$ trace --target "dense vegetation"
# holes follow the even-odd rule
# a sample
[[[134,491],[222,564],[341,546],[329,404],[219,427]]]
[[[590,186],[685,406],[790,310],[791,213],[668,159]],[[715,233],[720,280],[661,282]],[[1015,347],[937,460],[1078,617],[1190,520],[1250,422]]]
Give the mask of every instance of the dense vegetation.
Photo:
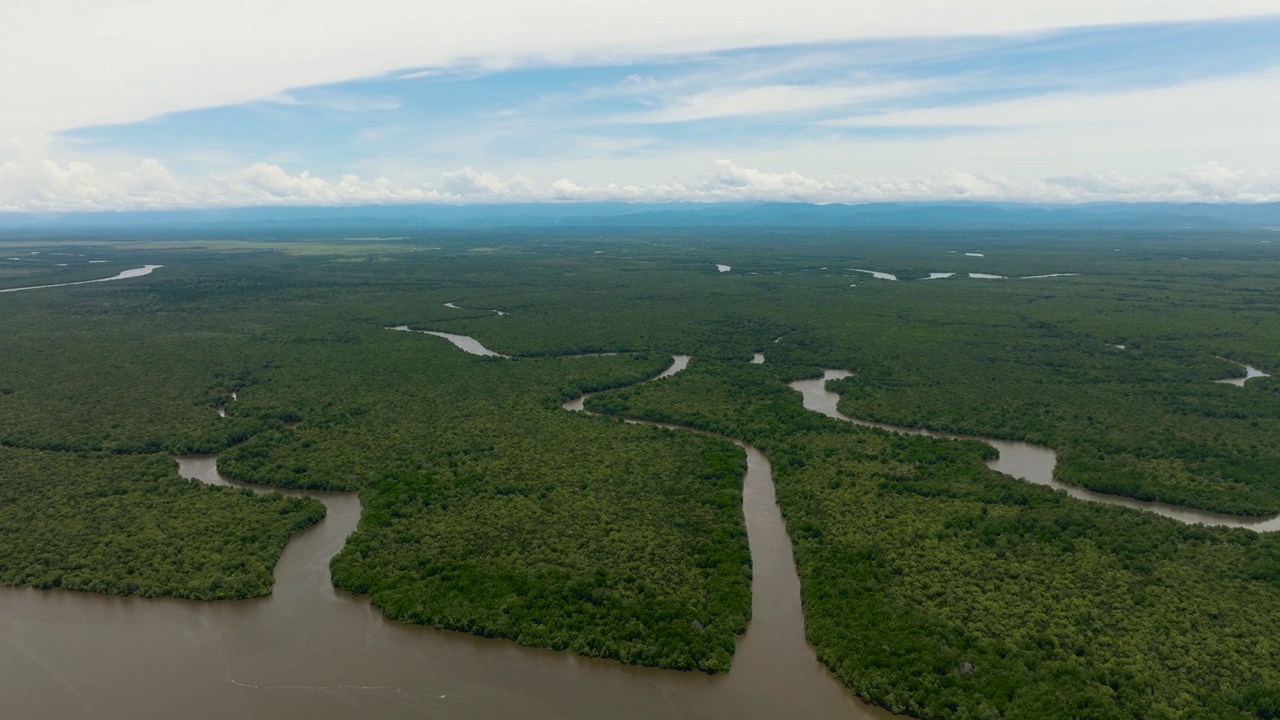
[[[437,338],[385,328],[455,311],[414,297],[422,281],[413,280],[394,309],[378,307],[398,284],[391,277],[362,297],[369,276],[347,264],[264,257],[250,274],[239,259],[197,255],[192,259],[166,257],[166,272],[143,284],[91,287],[79,302],[69,294],[25,296],[5,319],[14,342],[0,349],[4,367],[0,443],[58,454],[94,452],[119,455],[225,451],[219,469],[237,479],[269,486],[360,491],[364,511],[359,528],[332,565],[336,585],[370,597],[389,617],[663,667],[724,671],[750,614],[750,561],[741,514],[742,451],[726,442],[566,413],[559,406],[568,397],[651,378],[671,361],[660,352],[594,357],[476,358]],[[68,556],[93,539],[76,537],[64,546]],[[329,303],[336,288],[345,289],[351,305]],[[298,264],[312,274],[306,283],[294,279]],[[198,594],[177,587],[167,594]]]
[[[1189,527],[1154,515],[1087,503],[989,471],[982,463],[985,445],[898,436],[833,421],[801,409],[799,395],[781,383],[797,376],[797,369],[695,361],[688,371],[669,381],[594,397],[588,405],[600,411],[691,425],[745,438],[772,457],[778,494],[795,545],[809,637],[825,663],[860,694],[882,705],[920,717],[1105,718],[1247,717],[1280,697],[1280,670],[1270,638],[1280,631],[1280,538],[1243,531]]]
[[[173,461],[162,456],[119,456],[0,448],[0,583],[152,597],[169,596],[203,600],[257,597],[271,592],[274,565],[290,535],[323,519],[325,507],[317,501],[219,488],[177,478]]]
[[[0,296],[0,445],[56,467],[72,461],[91,485],[128,476],[193,490],[163,466],[165,453],[222,451],[222,471],[255,484],[359,491],[366,513],[333,567],[335,581],[396,618],[665,667],[723,669],[747,617],[749,568],[740,515],[741,452],[722,441],[565,413],[559,402],[584,391],[625,386],[658,371],[672,351],[695,355],[691,369],[674,378],[596,396],[599,411],[668,420],[746,439],[769,454],[801,573],[808,634],[824,661],[860,695],[922,717],[1274,717],[1280,710],[1280,674],[1271,641],[1280,617],[1280,549],[1271,535],[1184,526],[1146,514],[1081,503],[985,469],[986,445],[893,437],[808,413],[784,381],[844,367],[856,375],[837,384],[847,415],[1046,443],[1060,452],[1059,479],[1110,492],[1238,513],[1280,513],[1280,381],[1265,377],[1240,388],[1213,383],[1249,365],[1280,369],[1278,250],[1254,236],[910,235],[647,233],[602,237],[515,233],[424,236],[370,246],[355,242],[247,242],[173,251],[158,243],[91,249],[118,264],[164,263],[165,269],[143,280]],[[12,583],[43,584],[38,570],[83,558],[101,539],[91,526],[55,545]],[[399,324],[473,335],[512,360],[468,357],[440,338],[385,330]],[[30,518],[40,502],[32,484],[69,475],[49,469],[27,473],[4,502],[13,517]],[[224,491],[212,492],[232,517],[210,535],[224,542],[253,515]],[[81,571],[111,592],[126,560],[107,555]],[[948,271],[1024,276],[1071,272],[1079,276],[1020,280],[912,279]],[[174,523],[196,528],[205,505],[182,502],[167,508]],[[192,596],[210,579],[194,572],[163,593]],[[154,509],[121,499],[120,523],[141,523]],[[26,520],[0,522],[0,543],[21,543]],[[904,280],[886,283],[846,268],[892,271]],[[763,367],[745,363],[753,351],[767,354]],[[614,357],[560,357],[617,350]],[[53,516],[48,533],[72,521]]]
[[[302,372],[269,371],[232,406],[235,413],[295,414],[305,419],[295,430],[264,432],[227,454],[219,465],[232,477],[261,484],[360,490],[364,511],[359,529],[332,565],[337,586],[366,595],[390,617],[655,666],[715,671],[728,669],[735,635],[744,630],[749,610],[749,557],[741,515],[740,479],[744,468],[742,451],[725,442],[569,414],[558,407],[563,397],[653,376],[670,360],[661,356],[487,360],[465,355],[439,338],[375,329]],[[326,389],[344,385],[340,402]]]

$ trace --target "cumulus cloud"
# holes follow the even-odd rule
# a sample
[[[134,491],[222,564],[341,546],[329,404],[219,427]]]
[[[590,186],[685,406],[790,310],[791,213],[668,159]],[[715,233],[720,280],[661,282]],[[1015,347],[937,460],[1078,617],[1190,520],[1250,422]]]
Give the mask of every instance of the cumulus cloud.
[[[511,195],[508,186],[492,173],[478,173],[470,168],[463,168],[451,173],[444,173],[443,191],[462,197],[471,196],[483,196],[490,197]]]
[[[1231,169],[1213,162],[1146,177],[1110,172],[1061,175],[1034,181],[1015,181],[997,174],[974,174],[954,171],[907,177],[847,175],[816,178],[794,171],[775,171],[741,166],[726,158],[714,162],[707,171],[684,180],[659,183],[581,183],[569,178],[537,179],[518,174],[505,177],[467,167],[441,174],[433,184],[405,185],[384,177],[368,179],[350,173],[329,179],[306,172],[290,172],[276,164],[258,162],[233,173],[177,178],[156,159],[145,159],[124,170],[106,171],[84,161],[59,161],[50,156],[48,136],[12,138],[0,143],[0,212],[173,209],[211,207],[309,205],[331,206],[364,204],[576,202],[594,201],[677,202],[790,201],[820,203],[853,203],[887,201],[1017,201],[1063,203],[1095,201],[1243,202],[1280,202],[1280,175]]]

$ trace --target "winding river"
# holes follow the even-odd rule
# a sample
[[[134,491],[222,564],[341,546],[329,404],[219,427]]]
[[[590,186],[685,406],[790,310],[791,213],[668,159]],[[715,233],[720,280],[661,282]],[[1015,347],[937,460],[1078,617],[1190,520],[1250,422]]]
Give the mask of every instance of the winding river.
[[[852,376],[848,371],[827,369],[820,378],[794,382],[789,385],[803,395],[804,408],[841,420],[903,434],[921,435],[945,439],[969,439],[984,442],[997,449],[1000,457],[987,463],[992,469],[1026,481],[1060,490],[1077,499],[1147,511],[1185,523],[1245,528],[1259,532],[1270,532],[1280,529],[1280,515],[1271,518],[1238,516],[1191,509],[1164,503],[1143,501],[1089,490],[1061,483],[1054,479],[1053,474],[1057,459],[1055,452],[1049,448],[1028,443],[991,438],[959,435],[895,426],[856,419],[842,414],[838,409],[839,394],[827,389],[827,382]]]
[[[791,541],[776,501],[770,462],[760,450],[736,438],[670,424],[629,419],[625,422],[700,434],[733,442],[747,453],[747,470],[743,483],[743,508],[752,562],[752,618],[745,633],[738,640],[730,671],[719,681],[737,697],[754,697],[749,715],[744,709],[726,717],[750,717],[893,718],[893,714],[860,701],[820,664],[805,638],[799,581],[793,556]],[[651,381],[674,375],[687,367],[690,357],[676,354],[671,365]],[[592,393],[564,402],[563,409],[591,414],[583,406]],[[759,703],[767,703],[767,711]]]

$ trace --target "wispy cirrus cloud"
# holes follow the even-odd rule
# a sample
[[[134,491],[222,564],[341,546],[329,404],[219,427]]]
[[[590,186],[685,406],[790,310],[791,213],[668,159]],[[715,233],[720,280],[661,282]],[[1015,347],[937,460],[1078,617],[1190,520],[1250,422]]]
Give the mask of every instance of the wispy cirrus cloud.
[[[620,123],[673,123],[747,116],[791,114],[836,110],[863,103],[922,94],[930,89],[930,83],[923,81],[901,81],[897,82],[858,84],[768,85],[752,87],[713,89],[675,97],[648,111],[617,116],[613,120]]]
[[[848,117],[819,121],[826,126],[840,128],[977,128],[1000,129],[1073,125],[1100,128],[1119,125],[1142,125],[1153,129],[1162,124],[1193,122],[1221,126],[1224,121],[1252,117],[1269,126],[1274,126],[1273,118],[1280,117],[1280,70],[1280,65],[1265,72],[1222,77],[1150,88],[1087,92],[1080,91],[1054,92],[991,102],[949,104],[874,112]]]
[[[216,5],[188,0],[58,0],[11,4],[0,27],[0,66],[24,71],[0,73],[0,96],[6,99],[0,134],[59,131],[87,125],[135,122],[166,113],[247,102],[287,90],[381,75],[405,69],[447,68],[465,63],[508,68],[542,64],[578,65],[599,62],[628,62],[671,54],[716,52],[743,46],[1038,33],[1071,28],[1272,16],[1278,11],[1273,0],[1053,0],[1031,3],[1002,0],[899,0],[893,5],[863,0],[833,6],[829,0],[792,0],[783,7],[774,2],[712,0],[696,3],[656,0],[644,3],[602,3],[591,0],[545,0],[534,5],[516,0],[473,0],[463,3],[424,3],[407,0],[364,0],[357,8],[344,0],[224,0]]]
[[[396,96],[384,94],[378,95],[355,92],[338,92],[320,88],[274,94],[259,101],[264,103],[292,107],[305,107],[310,109],[346,113],[358,113],[396,110],[403,106],[403,100]]]

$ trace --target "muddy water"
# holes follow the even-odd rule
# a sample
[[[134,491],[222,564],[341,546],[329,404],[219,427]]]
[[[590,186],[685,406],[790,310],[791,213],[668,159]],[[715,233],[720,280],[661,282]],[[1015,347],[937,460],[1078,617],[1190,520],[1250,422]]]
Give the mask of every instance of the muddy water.
[[[861,705],[818,665],[805,642],[791,550],[774,503],[767,459],[748,447],[749,468],[744,498],[755,571],[754,620],[739,644],[732,671],[720,676],[649,669],[518,646],[511,642],[389,622],[365,600],[333,589],[327,565],[359,522],[360,503],[354,494],[301,493],[321,499],[329,509],[325,520],[290,540],[275,570],[275,588],[271,597],[254,600],[204,603],[0,587],[0,718],[43,720],[163,718],[205,719],[306,717],[313,720],[458,718],[625,719],[771,720],[777,718],[889,718],[888,713]],[[212,484],[236,485],[218,474],[213,457],[178,458],[181,474]],[[677,373],[689,360],[681,357],[662,376]]]
[[[746,450],[747,468],[743,488],[743,508],[752,562],[752,618],[745,634],[739,638],[730,671],[718,680],[721,692],[727,692],[737,703],[746,698],[754,698],[726,717],[797,718],[868,718],[883,719],[901,717],[861,702],[818,662],[811,646],[805,640],[799,581],[793,557],[791,541],[776,501],[770,463],[760,450],[740,440],[680,426],[627,419],[628,423],[654,426],[722,438]],[[687,367],[689,356],[676,355],[671,366],[653,380],[673,375]],[[563,403],[566,410],[581,411],[588,395]]]
[[[84,281],[5,289],[0,289],[0,293],[5,293],[81,285],[114,281],[128,279],[145,276],[164,266],[161,265],[145,265],[141,267],[123,271],[114,276],[110,277]]]
[[[1052,449],[1023,442],[951,434],[889,425],[860,420],[843,415],[837,408],[840,395],[826,388],[826,381],[850,377],[851,373],[841,370],[826,370],[821,378],[792,382],[790,386],[802,394],[805,408],[841,420],[900,433],[950,439],[972,439],[987,443],[998,450],[999,458],[988,463],[991,468],[1019,479],[1063,491],[1072,497],[1085,501],[1102,503],[1151,512],[1186,523],[1245,528],[1260,532],[1280,531],[1280,516],[1269,518],[1254,518],[1201,511],[1163,503],[1142,501],[1093,491],[1061,483],[1054,479],[1053,472],[1056,465],[1056,455]]]

